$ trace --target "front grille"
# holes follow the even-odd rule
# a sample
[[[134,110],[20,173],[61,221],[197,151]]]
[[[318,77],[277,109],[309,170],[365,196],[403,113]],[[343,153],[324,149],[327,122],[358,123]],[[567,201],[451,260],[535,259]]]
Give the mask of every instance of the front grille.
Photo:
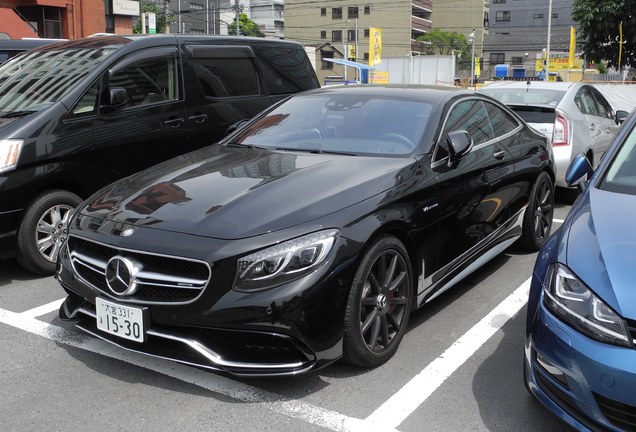
[[[191,301],[198,297],[208,284],[210,277],[210,268],[207,263],[184,258],[151,254],[139,251],[118,248],[72,236],[68,239],[68,251],[75,274],[95,288],[122,301],[131,301],[149,303],[182,303]],[[115,256],[119,256],[134,262],[139,269],[135,274],[137,288],[132,294],[120,296],[113,292],[109,287],[106,280],[106,271],[109,260]]]
[[[622,430],[632,432],[636,432],[636,407],[604,397],[596,393],[593,393],[596,402],[606,419],[611,423]]]

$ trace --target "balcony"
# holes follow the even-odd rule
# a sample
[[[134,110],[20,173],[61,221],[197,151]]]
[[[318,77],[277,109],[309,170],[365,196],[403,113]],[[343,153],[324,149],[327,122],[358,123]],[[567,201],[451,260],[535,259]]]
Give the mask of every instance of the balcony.
[[[411,0],[411,2],[412,6],[417,8],[422,9],[430,13],[432,12],[432,0]]]
[[[431,31],[432,27],[432,23],[430,20],[413,16],[411,18],[411,26],[413,31],[421,33],[425,33]]]

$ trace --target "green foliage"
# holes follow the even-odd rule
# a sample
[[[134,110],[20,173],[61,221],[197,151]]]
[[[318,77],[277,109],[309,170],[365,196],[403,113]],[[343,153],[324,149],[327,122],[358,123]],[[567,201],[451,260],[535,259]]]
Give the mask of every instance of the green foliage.
[[[263,37],[265,36],[261,31],[258,25],[253,21],[244,13],[240,13],[239,17],[240,31],[240,35],[244,36],[259,37]],[[234,21],[228,25],[228,35],[236,35],[236,20],[232,20]]]
[[[152,12],[156,14],[156,33],[164,33],[166,28],[166,17],[165,10],[161,8],[156,4],[148,0],[140,0],[140,13],[148,12]],[[142,25],[141,20],[139,17],[133,25],[133,34],[140,34],[142,30]],[[149,31],[147,27],[146,32]]]
[[[633,13],[636,8],[636,0],[574,0],[572,18],[580,23],[581,31],[577,39],[582,45],[588,61],[600,62],[605,59],[610,66],[617,67],[619,54],[619,25],[623,21],[623,48],[621,64],[625,65],[636,64],[636,17]]]
[[[418,41],[426,42],[428,46],[426,50],[426,54],[433,55],[457,55],[457,67],[463,69],[471,67],[472,44],[465,35],[454,32],[446,32],[439,29],[434,29],[429,32],[417,38]]]

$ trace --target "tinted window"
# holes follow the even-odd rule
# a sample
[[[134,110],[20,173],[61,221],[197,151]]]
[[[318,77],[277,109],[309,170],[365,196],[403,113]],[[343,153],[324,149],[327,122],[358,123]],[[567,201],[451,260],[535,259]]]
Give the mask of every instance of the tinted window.
[[[519,125],[517,121],[510,115],[499,107],[489,102],[483,102],[486,108],[490,117],[490,121],[493,131],[495,137],[502,136],[516,129]]]
[[[612,108],[604,97],[600,92],[593,88],[592,91],[593,95],[597,103],[597,109],[600,116],[608,118],[612,118]]]
[[[598,113],[595,101],[590,90],[584,87],[578,91],[575,97],[575,103],[579,109],[583,114],[594,115],[598,115]]]
[[[511,109],[517,114],[525,121],[529,123],[547,123],[552,124],[555,120],[555,109],[551,108],[524,106],[512,106]]]
[[[495,138],[487,111],[482,101],[474,100],[466,100],[458,103],[452,107],[445,123],[444,129],[435,154],[435,160],[439,160],[448,156],[448,149],[446,141],[446,133],[458,130],[466,130],[472,138],[475,146]]]
[[[263,80],[270,94],[288,94],[319,87],[319,83],[303,49],[297,48],[285,48],[270,47],[266,48],[256,48],[258,65],[263,76]]]
[[[96,113],[97,98],[98,94],[99,82],[93,85],[80,99],[73,109],[71,114],[74,116],[83,116],[92,115]]]
[[[249,58],[194,58],[193,65],[204,94],[208,97],[225,97],[259,95],[259,90],[257,77],[252,60]]]
[[[135,62],[113,73],[109,79],[109,88],[120,87],[127,89],[129,99],[128,106],[141,106],[171,100],[176,100],[178,96],[177,91],[177,77],[176,58],[172,56],[166,57],[146,59]]]

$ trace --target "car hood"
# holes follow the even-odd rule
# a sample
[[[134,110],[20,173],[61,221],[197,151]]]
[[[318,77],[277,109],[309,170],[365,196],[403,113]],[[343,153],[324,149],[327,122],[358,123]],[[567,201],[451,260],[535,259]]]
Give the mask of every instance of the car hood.
[[[626,318],[636,319],[636,267],[633,260],[636,255],[636,229],[634,229],[634,214],[636,214],[636,196],[604,191],[591,187],[581,198],[569,216],[571,223],[568,231],[567,248],[567,265],[595,292],[614,309]]]
[[[319,218],[391,189],[411,176],[415,159],[350,156],[342,155],[280,152],[215,145],[168,161],[113,184],[94,195],[82,206],[81,213],[90,217],[178,232],[224,239],[244,238],[282,229]]]

